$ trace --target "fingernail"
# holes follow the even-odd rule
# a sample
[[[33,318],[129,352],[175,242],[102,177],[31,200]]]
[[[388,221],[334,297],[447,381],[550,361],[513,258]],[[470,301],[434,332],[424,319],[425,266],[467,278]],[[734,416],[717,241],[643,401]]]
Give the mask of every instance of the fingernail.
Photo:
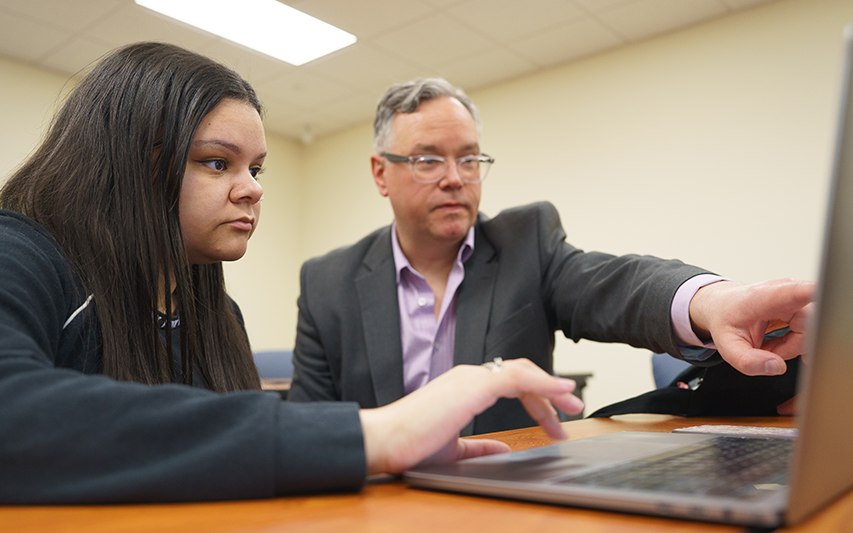
[[[769,360],[765,362],[765,374],[770,375],[779,375],[784,373],[784,368],[780,362],[776,360]]]
[[[576,382],[574,380],[566,378],[560,378],[563,389],[567,392],[574,392],[577,386]]]
[[[575,396],[571,396],[574,406],[575,412],[570,414],[575,414],[580,413],[584,409],[584,405],[583,401]]]

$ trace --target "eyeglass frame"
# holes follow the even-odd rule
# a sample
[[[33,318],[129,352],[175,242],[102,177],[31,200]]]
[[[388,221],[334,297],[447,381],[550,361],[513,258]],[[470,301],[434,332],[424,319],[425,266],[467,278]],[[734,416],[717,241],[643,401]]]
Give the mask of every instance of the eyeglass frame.
[[[423,154],[425,155],[404,156],[385,152],[383,152],[379,155],[391,162],[400,163],[408,163],[411,169],[413,178],[416,182],[426,184],[435,183],[444,179],[447,175],[447,166],[443,175],[433,180],[424,180],[416,176],[415,167],[416,162],[423,158],[432,158],[443,161],[446,166],[448,161],[444,156]],[[465,156],[455,159],[457,169],[461,160],[468,159],[477,159],[481,163],[494,164],[495,158],[481,152],[480,154]],[[469,184],[476,184],[480,183],[486,179],[485,174],[477,180],[469,180],[462,177],[460,172],[459,177],[462,182]]]

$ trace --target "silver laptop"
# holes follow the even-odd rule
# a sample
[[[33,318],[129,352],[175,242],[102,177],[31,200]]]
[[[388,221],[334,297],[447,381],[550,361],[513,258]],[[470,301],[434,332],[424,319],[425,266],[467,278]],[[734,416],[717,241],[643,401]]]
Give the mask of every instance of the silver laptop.
[[[555,444],[534,449],[467,460],[452,464],[417,468],[404,473],[406,481],[418,487],[559,504],[748,525],[773,526],[797,524],[853,488],[853,454],[849,453],[853,436],[853,296],[853,93],[850,88],[853,65],[853,24],[845,29],[845,58],[840,115],[815,317],[808,336],[811,356],[801,372],[798,423],[799,437],[752,437],[681,433],[653,433],[623,432]],[[733,468],[745,463],[744,471]]]

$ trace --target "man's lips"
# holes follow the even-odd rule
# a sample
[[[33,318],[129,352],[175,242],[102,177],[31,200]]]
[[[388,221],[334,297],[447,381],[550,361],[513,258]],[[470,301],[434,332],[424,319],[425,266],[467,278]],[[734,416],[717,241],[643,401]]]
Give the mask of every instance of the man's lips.
[[[459,202],[446,202],[436,206],[433,210],[467,210],[467,205],[463,203]]]

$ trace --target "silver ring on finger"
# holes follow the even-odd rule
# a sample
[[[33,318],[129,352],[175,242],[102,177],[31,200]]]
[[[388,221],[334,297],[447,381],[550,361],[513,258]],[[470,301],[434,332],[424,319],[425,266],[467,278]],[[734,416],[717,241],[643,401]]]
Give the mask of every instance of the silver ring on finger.
[[[491,370],[492,373],[497,373],[501,371],[501,365],[504,360],[500,357],[495,357],[493,360],[482,364],[481,366],[485,367]]]

